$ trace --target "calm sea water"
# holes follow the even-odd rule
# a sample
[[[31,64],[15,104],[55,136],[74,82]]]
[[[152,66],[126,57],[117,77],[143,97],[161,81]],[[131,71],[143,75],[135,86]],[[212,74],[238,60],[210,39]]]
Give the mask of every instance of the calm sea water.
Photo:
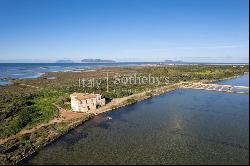
[[[91,69],[100,67],[111,66],[131,66],[135,65],[154,64],[159,64],[159,62],[120,62],[118,63],[0,63],[0,78],[4,78],[8,77],[15,78],[36,78],[47,72],[55,72],[71,70],[78,70]],[[245,64],[240,64],[243,65]]]
[[[249,73],[244,74],[243,76],[237,77],[233,79],[225,80],[216,82],[214,83],[221,84],[236,85],[245,86],[249,86]]]
[[[220,92],[197,90],[183,89],[179,89],[174,91],[115,110],[98,116],[73,130],[59,139],[42,149],[21,163],[25,164],[249,164],[249,103],[248,94],[236,94]],[[237,84],[246,85],[249,80],[249,74],[242,77],[230,80],[226,80],[220,83],[227,84]],[[107,119],[112,116],[112,120]]]
[[[144,63],[142,62],[129,62],[127,63],[0,63],[0,78],[10,77],[13,78],[35,78],[40,76],[44,73],[49,72],[55,72],[71,70],[75,70],[90,69],[99,67],[110,66],[127,66],[132,65],[153,64],[157,64],[153,62]]]
[[[12,82],[7,80],[0,80],[0,85],[5,85],[12,84]]]

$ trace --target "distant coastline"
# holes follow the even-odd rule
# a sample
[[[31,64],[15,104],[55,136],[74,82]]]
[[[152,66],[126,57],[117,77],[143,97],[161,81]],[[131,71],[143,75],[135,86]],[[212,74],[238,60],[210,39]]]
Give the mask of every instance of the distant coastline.
[[[81,63],[115,63],[117,62],[113,60],[109,60],[95,59],[85,59],[81,60]]]
[[[57,60],[56,63],[76,63],[74,61],[70,60]]]
[[[68,60],[28,60],[0,60],[0,64],[56,64],[58,63],[73,64],[71,63],[76,64],[93,63],[97,63],[95,64],[102,63],[107,63],[128,64],[159,64],[164,65],[162,64],[169,65],[174,65],[191,64],[204,65],[209,64],[209,65],[213,64],[218,65],[224,64],[229,65],[247,65],[250,63],[248,62],[193,62],[179,61],[175,61],[169,60],[152,62],[142,61],[137,61],[129,62],[123,61],[105,60],[93,60],[87,59],[85,60],[78,61]]]
[[[225,65],[244,66],[249,64],[247,63],[209,63],[191,64],[193,63],[187,64],[168,64],[157,62],[122,62],[110,63],[106,63],[102,62],[104,63],[0,63],[0,79],[7,78],[35,78],[39,77],[44,74],[42,73],[53,72],[75,71],[77,71],[89,69],[96,69],[94,68],[117,66],[115,67],[130,66],[168,66],[175,65],[179,66],[184,65],[191,65],[189,66],[196,65]]]

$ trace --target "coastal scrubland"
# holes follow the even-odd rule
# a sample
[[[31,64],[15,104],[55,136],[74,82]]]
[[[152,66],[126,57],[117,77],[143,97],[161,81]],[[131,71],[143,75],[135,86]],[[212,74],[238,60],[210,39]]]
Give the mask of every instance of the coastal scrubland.
[[[144,92],[146,96],[153,96],[153,90],[157,88],[166,87],[170,87],[177,83],[186,82],[210,81],[223,79],[241,75],[248,71],[248,65],[239,66],[227,65],[162,65],[158,66],[142,66],[120,67],[107,67],[91,70],[56,72],[47,73],[38,78],[20,79],[6,78],[14,83],[13,84],[0,86],[0,119],[1,123],[0,130],[0,141],[19,133],[24,130],[32,129],[39,125],[47,123],[56,117],[60,116],[58,108],[53,104],[56,104],[62,108],[68,110],[70,109],[70,100],[69,95],[74,92],[78,92],[99,93],[109,100],[122,98]],[[40,128],[17,138],[10,139],[1,142],[0,149],[0,164],[13,164],[31,153],[39,147],[44,145],[67,131],[77,125],[91,118],[93,115],[85,115],[73,120],[54,123]],[[157,77],[154,83],[138,83],[126,81],[126,83],[122,82],[117,82],[117,78],[122,79],[126,77],[136,78],[140,78]],[[93,81],[95,86],[83,86],[81,82],[82,79]],[[126,100],[127,104],[137,102],[140,98],[134,97]],[[55,77],[55,79],[46,79],[50,77]],[[108,90],[107,87],[107,75],[108,77]]]

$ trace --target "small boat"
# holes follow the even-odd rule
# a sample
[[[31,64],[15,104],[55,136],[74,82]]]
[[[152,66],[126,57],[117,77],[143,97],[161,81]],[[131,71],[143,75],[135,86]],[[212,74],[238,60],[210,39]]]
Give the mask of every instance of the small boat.
[[[107,119],[109,120],[113,120],[111,119],[113,118],[108,116]]]

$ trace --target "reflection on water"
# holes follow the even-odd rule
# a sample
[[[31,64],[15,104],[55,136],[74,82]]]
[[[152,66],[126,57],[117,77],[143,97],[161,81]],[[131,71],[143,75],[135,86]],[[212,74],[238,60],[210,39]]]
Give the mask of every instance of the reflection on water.
[[[198,90],[184,89],[179,89],[123,108],[97,116],[92,120],[76,128],[53,143],[49,145],[25,161],[22,164],[249,164],[249,100],[247,94],[237,94]],[[234,83],[233,79],[222,82],[225,84]],[[112,120],[107,119],[108,115]]]

